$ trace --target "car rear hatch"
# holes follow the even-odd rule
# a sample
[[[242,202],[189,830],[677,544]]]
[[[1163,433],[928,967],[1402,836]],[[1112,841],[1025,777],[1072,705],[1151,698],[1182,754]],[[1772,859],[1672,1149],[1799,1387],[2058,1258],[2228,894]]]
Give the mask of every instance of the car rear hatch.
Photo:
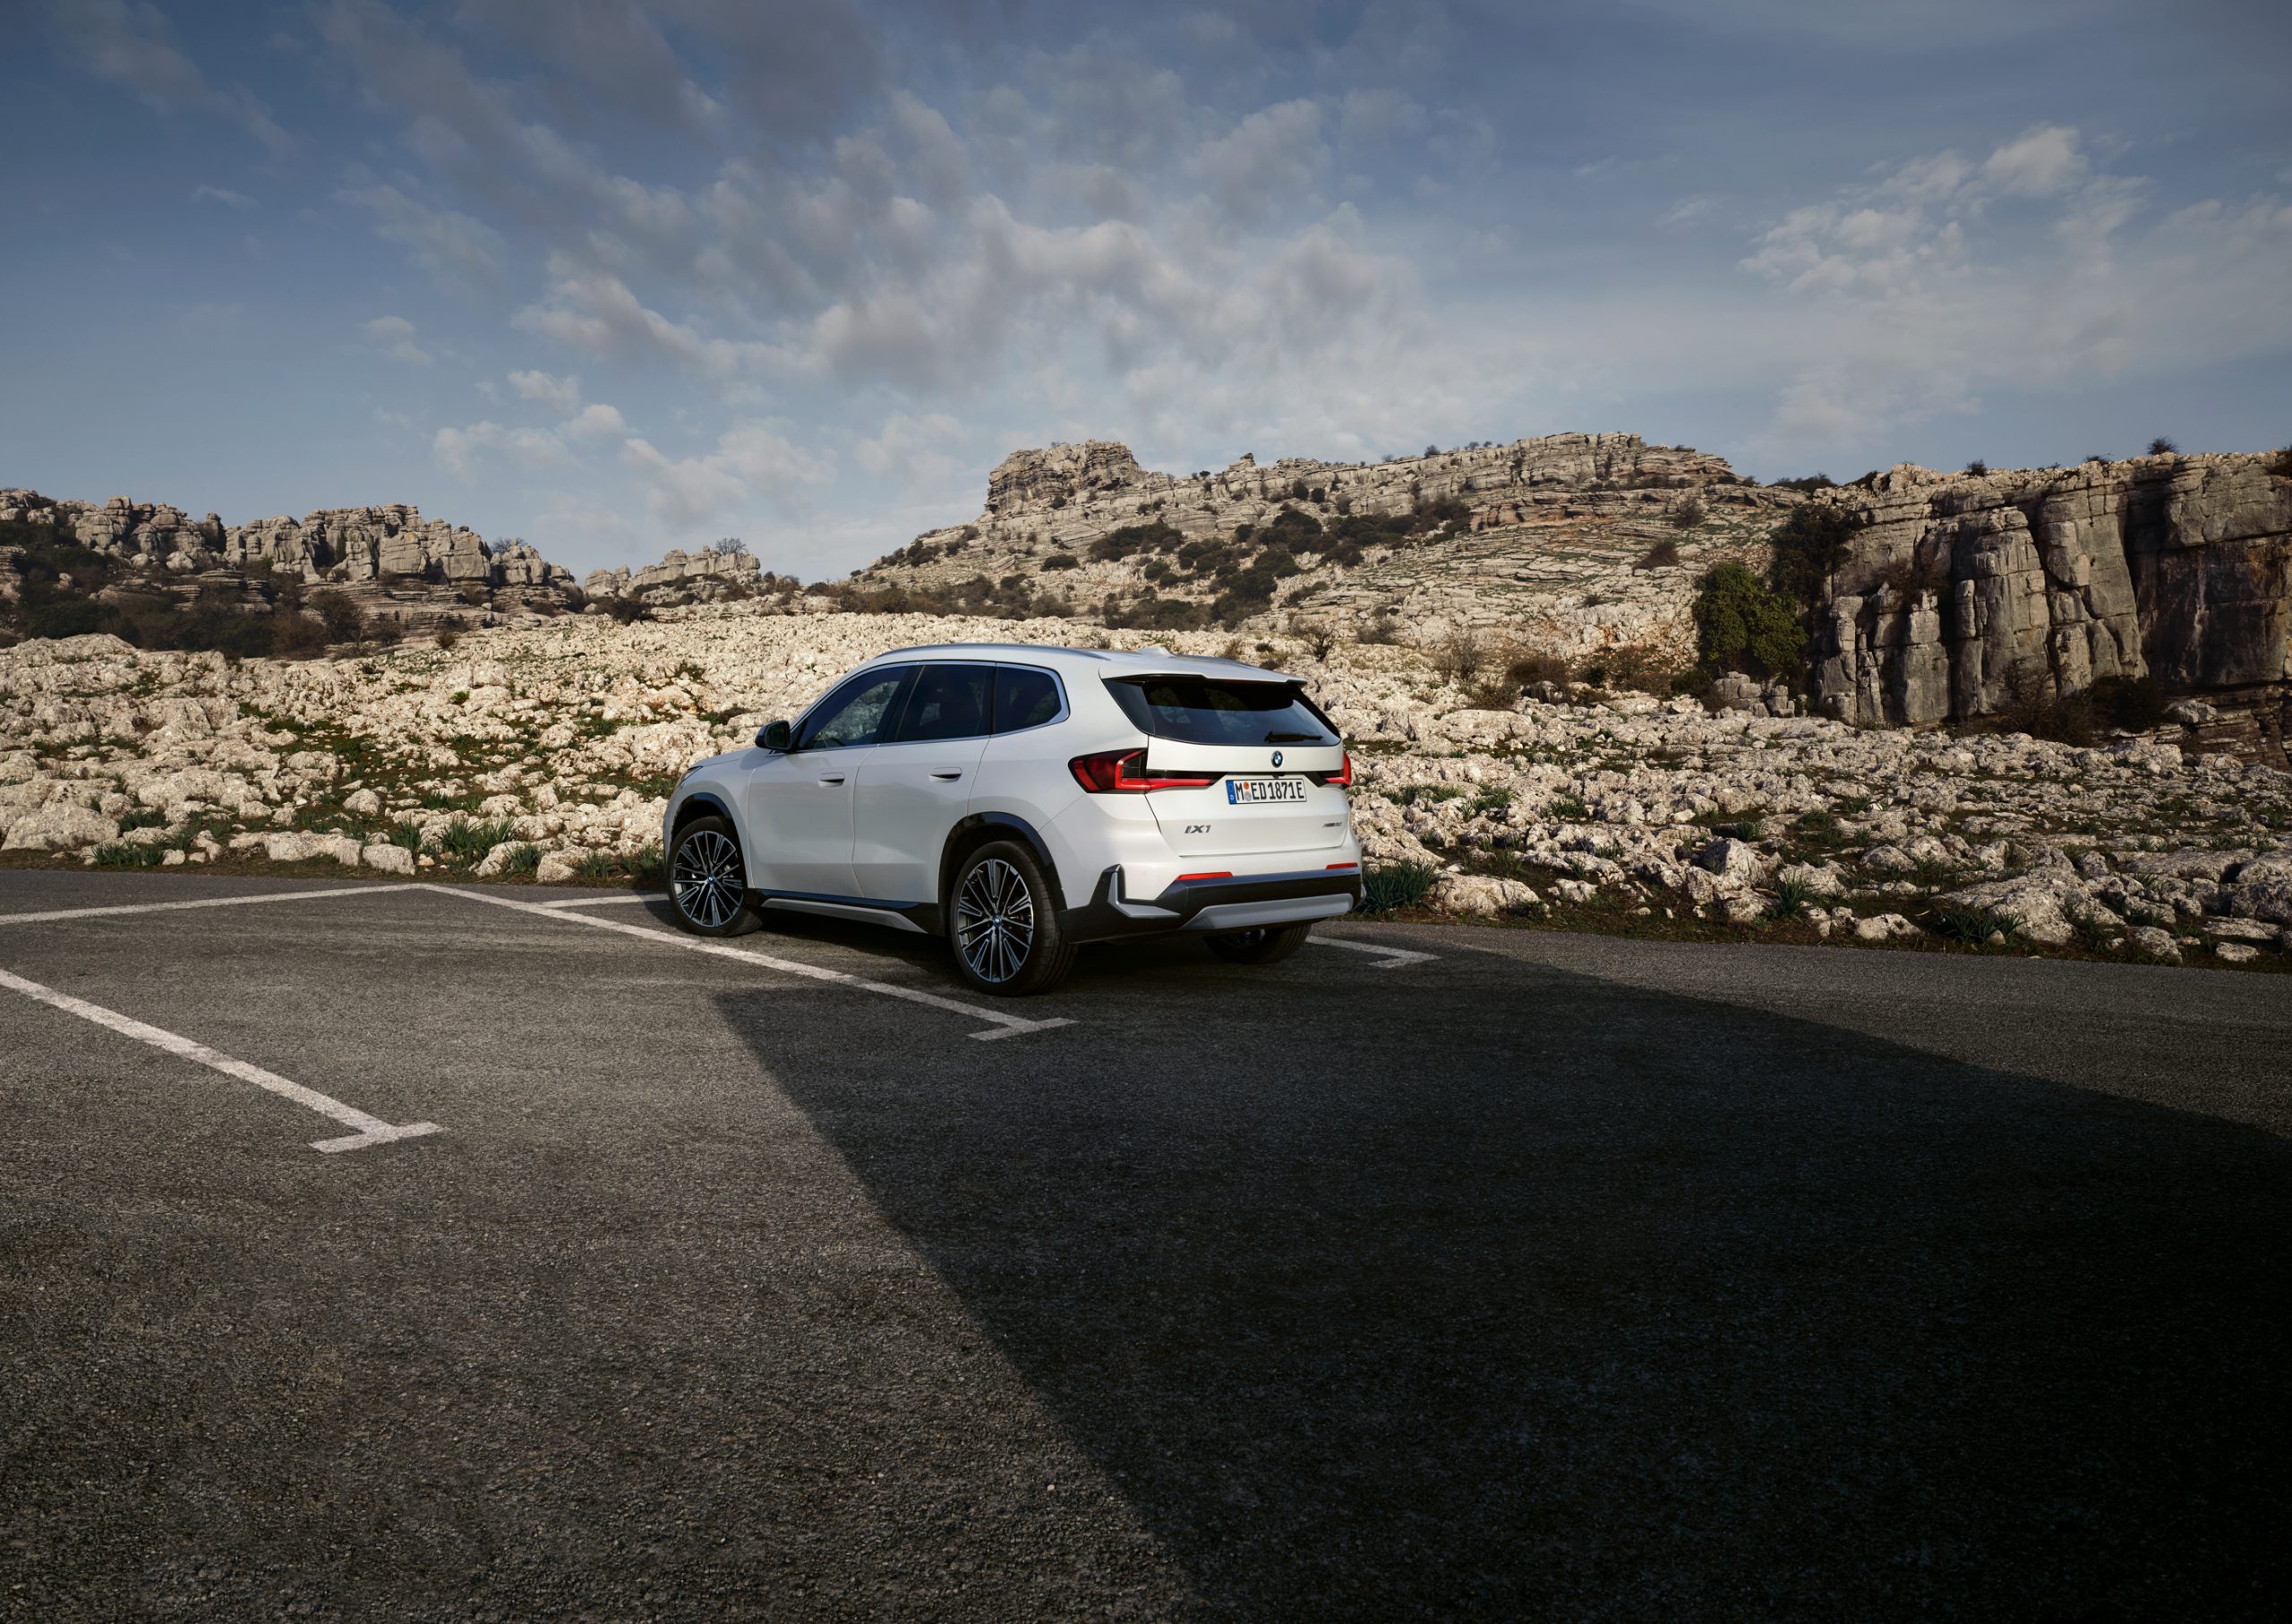
[[[1330,782],[1345,768],[1345,754],[1333,725],[1304,694],[1301,684],[1279,679],[1184,673],[1106,679],[1108,688],[1127,715],[1149,737],[1144,768],[1152,778],[1201,781],[1156,789],[1148,798],[1165,841],[1185,859],[1249,859],[1283,853],[1308,854],[1345,844],[1348,816],[1342,789]]]

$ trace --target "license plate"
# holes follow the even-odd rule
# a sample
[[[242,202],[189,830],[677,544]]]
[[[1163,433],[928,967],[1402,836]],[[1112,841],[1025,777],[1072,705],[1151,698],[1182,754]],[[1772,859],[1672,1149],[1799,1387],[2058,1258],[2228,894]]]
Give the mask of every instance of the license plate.
[[[1304,802],[1307,799],[1304,780],[1295,777],[1274,778],[1228,778],[1226,782],[1229,805],[1253,804],[1274,802]]]

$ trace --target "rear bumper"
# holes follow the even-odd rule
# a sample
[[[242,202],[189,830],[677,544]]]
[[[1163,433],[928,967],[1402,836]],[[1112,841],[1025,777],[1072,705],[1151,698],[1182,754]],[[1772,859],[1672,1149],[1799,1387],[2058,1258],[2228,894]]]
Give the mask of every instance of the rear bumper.
[[[1147,901],[1125,895],[1123,869],[1118,864],[1103,871],[1089,902],[1061,911],[1061,931],[1069,941],[1083,942],[1182,932],[1210,933],[1335,917],[1352,910],[1362,896],[1360,869],[1322,869],[1176,882]]]

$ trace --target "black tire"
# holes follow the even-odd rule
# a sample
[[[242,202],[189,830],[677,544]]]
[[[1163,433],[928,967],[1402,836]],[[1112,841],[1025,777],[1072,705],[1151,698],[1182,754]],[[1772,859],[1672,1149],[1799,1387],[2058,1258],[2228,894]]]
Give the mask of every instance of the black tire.
[[[976,990],[998,996],[1020,996],[1043,992],[1058,983],[1070,970],[1077,950],[1060,932],[1055,891],[1031,851],[1017,842],[998,841],[979,846],[962,858],[948,890],[947,927],[951,953],[957,973]]]
[[[1307,921],[1214,935],[1204,937],[1208,948],[1220,959],[1232,963],[1259,965],[1273,963],[1290,957],[1307,941],[1313,922]]]
[[[706,815],[693,819],[678,830],[666,866],[671,910],[680,926],[691,934],[713,937],[737,936],[757,929],[762,922],[746,884],[744,860],[734,827],[723,816]]]

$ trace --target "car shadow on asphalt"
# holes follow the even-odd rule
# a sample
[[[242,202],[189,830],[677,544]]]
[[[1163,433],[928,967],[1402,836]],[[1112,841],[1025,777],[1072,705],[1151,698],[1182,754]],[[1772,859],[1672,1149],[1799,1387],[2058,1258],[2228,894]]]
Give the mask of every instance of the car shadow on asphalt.
[[[2292,1317],[2284,1244],[2292,1227],[2292,1145],[2247,1127],[1934,1056],[1855,1031],[1478,956],[1415,981],[1279,970],[1140,976],[1125,1014],[934,1065],[821,1049],[785,1064],[785,1030],[747,996],[720,996],[721,1013],[1220,1612],[1255,1617],[1979,1612],[2051,1618],[2260,1613],[2287,1582],[2292,1411],[2279,1370]]]

